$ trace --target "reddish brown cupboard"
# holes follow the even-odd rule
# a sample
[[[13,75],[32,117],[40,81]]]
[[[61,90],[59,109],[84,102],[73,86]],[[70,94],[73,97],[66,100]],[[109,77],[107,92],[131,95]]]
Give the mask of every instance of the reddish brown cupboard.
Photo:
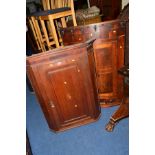
[[[66,28],[61,29],[61,33],[64,45],[70,45],[84,42],[92,38],[96,38],[96,42],[95,40],[93,47],[95,60],[96,72],[97,76],[96,77],[97,84],[98,94],[101,104],[102,107],[107,107],[119,104],[123,96],[123,78],[118,74],[117,73],[118,69],[124,66],[124,49],[125,27],[125,23],[119,20],[111,20],[113,21],[109,21],[100,23],[81,26]]]
[[[99,117],[100,113],[100,108],[98,100],[96,85],[95,81],[96,77],[93,54],[92,43],[93,41],[88,42],[90,43],[79,44],[58,49],[28,57],[27,60],[27,73],[38,98],[43,111],[48,123],[50,129],[54,131],[61,131],[95,121]]]

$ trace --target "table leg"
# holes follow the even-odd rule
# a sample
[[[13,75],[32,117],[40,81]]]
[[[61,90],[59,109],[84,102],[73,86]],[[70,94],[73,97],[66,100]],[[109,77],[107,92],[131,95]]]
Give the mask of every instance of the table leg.
[[[129,116],[129,98],[128,97],[124,97],[121,104],[114,114],[112,115],[109,122],[106,126],[106,130],[109,132],[112,132],[117,122],[122,119]]]

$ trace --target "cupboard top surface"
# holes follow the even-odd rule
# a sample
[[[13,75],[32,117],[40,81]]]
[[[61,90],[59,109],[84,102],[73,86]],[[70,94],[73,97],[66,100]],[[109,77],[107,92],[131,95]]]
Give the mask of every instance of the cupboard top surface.
[[[37,54],[27,57],[26,60],[27,65],[32,64],[30,63],[35,63],[36,60],[36,62],[44,59],[53,59],[51,58],[55,59],[57,57],[61,56],[65,56],[69,55],[68,56],[72,53],[74,54],[76,51],[76,49],[80,49],[89,47],[94,41],[96,39],[91,39],[84,43],[80,43],[73,45],[71,45],[63,47],[57,48],[59,49],[54,49],[49,51]]]
[[[76,28],[90,27],[97,26],[105,26],[103,25],[107,26],[110,25],[108,26],[115,24],[122,23],[122,27],[124,22],[119,19],[115,19],[117,20],[111,20],[98,23],[95,23],[87,25],[82,25],[74,27],[73,26],[65,28],[61,28],[61,30],[70,30]]]

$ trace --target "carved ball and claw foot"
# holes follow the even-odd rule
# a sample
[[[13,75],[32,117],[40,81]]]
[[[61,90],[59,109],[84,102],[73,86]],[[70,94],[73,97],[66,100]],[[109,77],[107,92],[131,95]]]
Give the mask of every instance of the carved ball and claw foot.
[[[109,132],[112,132],[116,124],[113,120],[110,120],[108,124],[107,124],[105,129]]]

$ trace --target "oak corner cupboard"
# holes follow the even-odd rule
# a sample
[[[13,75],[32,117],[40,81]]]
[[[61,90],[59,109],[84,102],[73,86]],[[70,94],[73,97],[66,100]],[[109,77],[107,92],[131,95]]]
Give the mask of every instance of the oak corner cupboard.
[[[92,45],[93,41],[89,41],[87,42],[69,46],[34,55],[27,58],[27,73],[37,97],[49,126],[50,129],[56,132],[62,131],[96,121],[100,115],[100,109],[95,81],[96,77],[94,62],[93,50]]]

